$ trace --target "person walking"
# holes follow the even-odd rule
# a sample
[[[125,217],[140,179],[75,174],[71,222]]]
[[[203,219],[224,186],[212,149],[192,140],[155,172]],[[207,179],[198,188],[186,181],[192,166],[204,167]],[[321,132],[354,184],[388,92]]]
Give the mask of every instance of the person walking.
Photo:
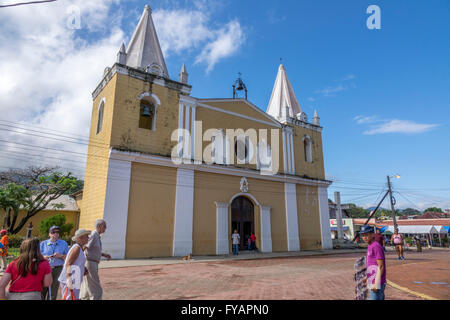
[[[87,275],[84,279],[82,284],[81,293],[81,300],[102,300],[102,295],[103,291],[101,285],[98,273],[98,266],[100,262],[102,256],[110,260],[111,256],[102,252],[101,236],[106,230],[107,226],[106,221],[102,219],[98,219],[95,223],[95,228],[90,235],[89,241],[85,247],[86,261],[86,267],[88,271]]]
[[[398,233],[398,229],[395,229],[394,231],[394,235],[392,235],[391,242],[391,243],[395,245],[395,248],[398,255],[398,260],[405,260],[404,256],[403,255],[403,242],[404,240],[402,235]]]
[[[0,232],[1,239],[0,242],[2,246],[1,251],[0,249],[1,262],[2,264],[1,271],[5,271],[7,267],[7,258],[9,243],[9,238],[7,234],[7,230],[3,229]]]
[[[240,236],[236,229],[235,229],[233,234],[232,235],[232,240],[233,254],[238,256],[239,252]]]
[[[75,236],[71,239],[76,243],[70,248],[61,273],[58,279],[60,283],[63,300],[79,300],[81,284],[86,273],[85,266],[86,258],[82,248],[88,243],[90,231],[84,229],[80,229],[75,232]]]
[[[376,229],[376,233],[374,235],[374,240],[378,242],[383,248],[384,252],[385,250],[385,238],[383,234],[381,234],[381,229],[377,228]]]
[[[47,260],[42,255],[40,251],[39,238],[31,238],[23,241],[20,247],[20,255],[9,264],[0,282],[0,300],[42,300],[41,292],[44,286],[49,287],[52,283],[52,270]],[[10,283],[8,295],[6,293],[6,287]]]
[[[365,282],[369,291],[369,300],[384,300],[385,298],[384,292],[386,285],[386,267],[384,250],[378,242],[374,240],[374,227],[365,225],[360,228],[360,234],[368,246],[366,257],[366,273],[367,277]]]
[[[61,239],[59,239],[60,235],[60,228],[57,226],[52,226],[49,230],[49,239],[41,242],[40,247],[41,252],[45,259],[47,259],[52,269],[52,273],[53,281],[50,291],[48,287],[44,287],[42,293],[42,300],[56,300],[59,287],[59,283],[58,279],[60,275],[63,268],[65,258],[69,250],[67,242]],[[49,291],[51,292],[51,296],[49,298]]]

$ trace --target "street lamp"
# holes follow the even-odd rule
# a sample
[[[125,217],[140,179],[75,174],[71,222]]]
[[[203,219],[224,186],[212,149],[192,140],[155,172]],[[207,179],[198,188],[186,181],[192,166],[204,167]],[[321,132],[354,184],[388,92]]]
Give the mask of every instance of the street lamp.
[[[393,178],[400,179],[401,175],[397,174],[393,176],[387,176],[388,186],[390,197],[391,208],[393,216],[394,230],[398,228],[395,212],[394,205],[394,199],[392,195],[392,190],[391,185],[390,178]]]

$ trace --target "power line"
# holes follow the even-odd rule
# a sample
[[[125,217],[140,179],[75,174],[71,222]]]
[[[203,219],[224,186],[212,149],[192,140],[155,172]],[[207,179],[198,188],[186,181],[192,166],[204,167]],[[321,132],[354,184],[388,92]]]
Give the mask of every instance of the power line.
[[[36,4],[46,3],[58,1],[56,0],[43,0],[39,1],[35,1],[27,2],[15,3],[7,5],[0,5],[0,8],[12,7],[25,5]]]

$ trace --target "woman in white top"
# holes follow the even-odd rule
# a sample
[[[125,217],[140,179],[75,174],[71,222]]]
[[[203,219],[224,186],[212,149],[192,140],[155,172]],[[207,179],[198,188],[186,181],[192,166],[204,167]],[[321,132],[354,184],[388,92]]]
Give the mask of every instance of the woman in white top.
[[[82,249],[88,242],[90,231],[83,229],[78,229],[72,239],[75,243],[69,251],[61,274],[58,280],[61,284],[61,293],[64,300],[73,300],[71,299],[79,300],[80,289],[83,278],[85,274],[85,266],[86,258]],[[73,298],[71,295],[73,292]]]

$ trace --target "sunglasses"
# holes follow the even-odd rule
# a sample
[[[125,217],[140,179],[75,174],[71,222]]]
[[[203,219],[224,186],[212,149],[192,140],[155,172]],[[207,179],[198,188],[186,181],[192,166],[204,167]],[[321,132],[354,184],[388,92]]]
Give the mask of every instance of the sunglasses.
[[[61,232],[57,231],[52,231],[51,234],[57,234],[55,233],[59,234]]]

